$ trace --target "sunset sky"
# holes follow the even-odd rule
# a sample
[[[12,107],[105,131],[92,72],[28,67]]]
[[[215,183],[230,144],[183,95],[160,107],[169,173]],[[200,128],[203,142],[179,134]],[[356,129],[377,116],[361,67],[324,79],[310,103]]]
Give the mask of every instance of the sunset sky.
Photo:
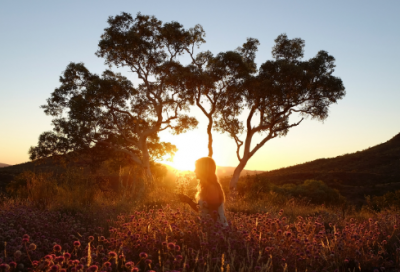
[[[107,18],[125,12],[153,15],[164,22],[176,21],[188,28],[200,23],[206,31],[206,43],[201,47],[201,51],[209,50],[215,54],[222,51],[233,50],[244,43],[247,37],[258,38],[261,44],[256,59],[258,65],[271,58],[271,49],[277,36],[285,32],[289,38],[299,37],[305,40],[305,59],[312,57],[320,50],[324,50],[335,57],[337,66],[334,75],[342,79],[347,93],[344,99],[330,108],[330,115],[324,123],[308,119],[298,127],[292,129],[286,137],[274,139],[266,144],[248,163],[246,169],[253,170],[271,170],[321,158],[332,157],[361,150],[386,141],[400,132],[400,29],[400,1],[189,1],[43,1],[2,1],[0,11],[0,163],[16,164],[28,161],[28,151],[30,146],[36,145],[40,134],[51,129],[51,119],[39,108],[59,84],[59,77],[70,62],[83,62],[90,71],[99,74],[107,68],[104,64],[104,60],[95,56],[100,36],[107,25]],[[174,136],[166,132],[161,134],[162,139],[176,144],[178,148],[174,165],[181,169],[190,168],[196,158],[207,155],[207,139],[205,119],[195,107],[190,114],[197,117],[200,123],[198,129],[182,135]],[[227,136],[214,132],[214,158],[219,166],[237,166],[234,141]],[[132,79],[132,73],[113,68]],[[255,137],[254,144],[261,139]]]

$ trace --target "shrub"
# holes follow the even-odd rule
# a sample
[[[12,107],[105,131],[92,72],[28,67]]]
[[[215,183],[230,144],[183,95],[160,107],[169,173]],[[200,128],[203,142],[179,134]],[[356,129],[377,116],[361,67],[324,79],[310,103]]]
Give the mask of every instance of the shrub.
[[[6,191],[12,195],[16,196],[23,199],[26,199],[31,202],[36,206],[42,208],[46,208],[53,201],[55,196],[57,192],[57,185],[51,173],[35,173],[31,171],[24,171],[15,177],[13,181],[7,186]]]
[[[370,196],[366,196],[367,206],[369,208],[375,211],[380,211],[386,209],[392,209],[397,212],[400,208],[400,190],[399,190],[392,192],[388,192],[385,194],[381,196],[374,196],[373,195],[372,200]]]
[[[302,184],[298,185],[292,184],[286,184],[279,187],[275,186],[271,189],[276,193],[294,197],[303,197],[308,199],[311,203],[316,204],[322,204],[335,205],[343,203],[345,199],[339,192],[338,190],[332,188],[327,185],[322,181],[316,180],[307,180]]]

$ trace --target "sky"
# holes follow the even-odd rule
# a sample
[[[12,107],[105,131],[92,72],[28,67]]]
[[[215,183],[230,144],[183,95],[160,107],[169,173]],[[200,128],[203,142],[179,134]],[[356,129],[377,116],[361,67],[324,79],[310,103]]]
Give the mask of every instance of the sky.
[[[400,85],[398,81],[400,74],[400,30],[400,1],[223,1],[67,1],[13,1],[1,0],[0,16],[0,163],[15,164],[29,161],[28,147],[36,145],[40,134],[51,129],[51,117],[45,115],[40,107],[59,84],[59,77],[70,62],[83,62],[90,71],[98,74],[105,70],[104,60],[95,56],[100,36],[107,25],[107,17],[124,13],[153,15],[164,22],[176,21],[188,28],[200,23],[206,32],[206,43],[199,50],[209,50],[215,54],[222,51],[233,50],[244,43],[248,37],[257,38],[261,44],[255,61],[260,64],[272,58],[271,49],[277,36],[285,32],[289,38],[301,38],[305,40],[305,59],[315,56],[319,50],[325,50],[336,58],[335,76],[342,78],[346,91],[346,97],[330,107],[329,117],[323,122],[307,119],[299,126],[290,130],[287,136],[269,141],[252,157],[245,168],[251,170],[271,170],[318,159],[332,157],[363,150],[388,140],[400,132]],[[196,116],[200,122],[198,129],[176,137],[166,132],[161,134],[161,139],[176,144],[179,149],[175,157],[175,166],[183,168],[191,165],[196,158],[207,155],[206,119],[194,107],[189,114]],[[226,135],[214,133],[214,158],[220,166],[237,166],[234,141]],[[129,73],[113,68],[130,78],[134,78]],[[255,137],[254,144],[262,139]]]

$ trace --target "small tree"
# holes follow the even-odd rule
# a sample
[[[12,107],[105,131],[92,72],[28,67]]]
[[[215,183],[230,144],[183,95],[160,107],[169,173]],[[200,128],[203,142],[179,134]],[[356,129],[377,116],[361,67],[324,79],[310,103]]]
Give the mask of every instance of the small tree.
[[[107,65],[127,66],[142,82],[136,87],[125,77],[107,70],[101,77],[91,73],[81,64],[70,63],[60,80],[61,86],[54,91],[44,107],[45,113],[56,117],[53,121],[54,131],[43,133],[40,137],[38,146],[30,149],[31,160],[58,154],[64,154],[77,150],[107,150],[108,156],[113,152],[127,155],[131,160],[145,169],[147,176],[151,181],[150,161],[175,152],[176,148],[169,143],[160,142],[158,132],[168,129],[177,134],[197,126],[197,119],[182,114],[194,100],[187,90],[185,74],[189,71],[176,60],[193,45],[200,45],[203,41],[204,33],[199,25],[187,31],[178,22],[163,23],[154,17],[138,14],[135,19],[129,14],[123,13],[108,20],[109,26],[101,37],[97,56],[104,57]]]
[[[236,154],[239,161],[230,183],[231,190],[235,190],[241,172],[251,157],[268,141],[274,138],[284,136],[288,133],[289,129],[298,126],[306,116],[322,121],[328,117],[328,109],[331,104],[335,103],[345,95],[345,89],[341,79],[333,76],[335,58],[324,51],[319,51],[316,56],[306,61],[302,61],[304,45],[304,41],[298,38],[290,40],[284,33],[276,38],[272,53],[274,59],[264,62],[257,73],[248,73],[236,87],[235,91],[241,94],[241,112],[232,111],[229,104],[221,104],[222,107],[218,109],[219,115],[215,122],[217,130],[228,133],[235,141],[237,146]],[[246,44],[237,50],[241,54],[244,62],[250,67],[256,67],[254,60],[255,53],[257,49],[258,42],[253,42],[246,55]],[[262,140],[254,146],[252,141],[255,134],[264,135]],[[239,118],[239,114],[243,113],[243,109],[247,109],[244,123]],[[292,122],[289,118],[298,116],[299,120]],[[236,77],[236,73],[229,73],[229,77]],[[244,134],[244,140],[240,137]],[[296,112],[297,116],[293,116]]]

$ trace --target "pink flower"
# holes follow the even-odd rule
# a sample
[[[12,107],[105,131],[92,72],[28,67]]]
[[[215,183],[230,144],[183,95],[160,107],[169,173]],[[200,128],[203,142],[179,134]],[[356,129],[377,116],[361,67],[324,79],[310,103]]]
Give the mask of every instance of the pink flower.
[[[96,272],[98,270],[98,266],[97,265],[93,265],[89,267],[88,270],[90,272]]]
[[[50,272],[57,272],[59,270],[59,266],[58,265],[54,265],[50,268]]]
[[[168,247],[171,251],[172,250],[175,248],[175,245],[172,243],[168,243]]]
[[[1,264],[0,265],[0,271],[9,271],[10,270],[10,266],[7,264],[3,263]]]
[[[28,243],[30,238],[31,237],[27,234],[23,235],[23,241],[22,239],[23,243]]]
[[[134,266],[134,262],[127,262],[126,264],[125,262],[125,267],[129,269],[130,269]]]
[[[62,249],[61,246],[56,244],[55,246],[54,244],[53,250],[56,252],[62,251],[60,250]]]

